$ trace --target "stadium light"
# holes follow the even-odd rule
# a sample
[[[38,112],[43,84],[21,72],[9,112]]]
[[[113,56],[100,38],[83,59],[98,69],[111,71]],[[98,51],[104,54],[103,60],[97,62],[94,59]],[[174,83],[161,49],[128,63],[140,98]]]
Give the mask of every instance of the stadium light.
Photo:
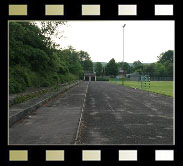
[[[125,23],[122,27],[123,27],[123,56],[122,69],[122,85],[124,85],[124,76],[125,78],[124,73],[124,29],[126,25]]]

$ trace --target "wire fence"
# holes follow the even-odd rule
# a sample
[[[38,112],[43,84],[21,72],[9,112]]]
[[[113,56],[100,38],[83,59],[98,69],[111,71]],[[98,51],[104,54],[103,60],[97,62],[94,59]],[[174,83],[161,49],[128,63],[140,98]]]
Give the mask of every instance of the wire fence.
[[[151,77],[151,81],[173,81],[173,77]]]
[[[151,79],[151,81],[173,81],[173,77],[150,77]],[[132,76],[128,79],[131,81],[140,81],[141,80],[141,76]]]

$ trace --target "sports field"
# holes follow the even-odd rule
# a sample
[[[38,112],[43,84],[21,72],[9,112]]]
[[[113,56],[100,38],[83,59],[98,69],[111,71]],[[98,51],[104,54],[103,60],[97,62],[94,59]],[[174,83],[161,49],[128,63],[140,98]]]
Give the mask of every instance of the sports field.
[[[149,83],[145,84],[147,85],[146,89],[143,85],[143,88],[141,88],[141,81],[131,81],[125,80],[124,85],[125,86],[126,86],[130,87],[144,90],[149,91],[156,93],[161,94],[168,96],[173,97],[173,81],[151,81],[150,85],[150,89],[149,87]],[[112,80],[110,80],[111,83],[120,84],[122,84],[122,81],[120,80],[116,81]]]

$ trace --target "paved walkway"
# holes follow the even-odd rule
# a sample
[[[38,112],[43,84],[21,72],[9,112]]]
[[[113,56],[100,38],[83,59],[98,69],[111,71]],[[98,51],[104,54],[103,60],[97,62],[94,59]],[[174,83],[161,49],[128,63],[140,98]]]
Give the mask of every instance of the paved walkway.
[[[80,126],[78,141],[75,143],[79,144],[120,145],[118,144],[126,145],[134,145],[138,144],[142,145],[157,144],[155,145],[164,144],[173,144],[173,99],[169,97],[152,93],[146,91],[140,90],[100,81],[96,82],[91,81],[88,85],[88,82],[84,82],[74,87],[66,93],[59,96],[42,107],[40,108],[28,117],[14,124],[9,131],[9,143],[12,144],[57,144],[73,144],[77,133],[83,105],[85,98],[86,100],[84,110],[82,116],[82,122]],[[87,86],[88,87],[88,91],[86,96]]]
[[[82,82],[82,83],[74,87],[70,90],[64,94],[62,94],[55,98],[54,100],[50,101],[42,107],[37,110],[26,118],[23,119],[14,124],[9,130],[9,143],[12,144],[66,144],[70,144],[74,143],[74,141],[76,134],[83,104],[84,99],[86,92],[88,82]]]
[[[173,99],[162,95],[154,94],[150,92],[140,90],[127,87],[125,87],[107,82],[90,82],[88,90],[88,94],[86,98],[86,106],[84,111],[82,123],[80,133],[80,137],[79,144],[145,144],[173,144]]]

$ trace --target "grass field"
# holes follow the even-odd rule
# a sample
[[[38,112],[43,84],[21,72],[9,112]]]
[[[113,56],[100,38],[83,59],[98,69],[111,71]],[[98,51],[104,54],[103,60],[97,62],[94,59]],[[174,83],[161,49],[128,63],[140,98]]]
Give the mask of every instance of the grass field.
[[[149,89],[149,85],[147,82],[147,87],[141,88],[141,81],[137,82],[139,81],[126,81],[125,79],[124,86],[126,86],[130,87],[144,90],[149,91],[156,93],[161,94],[168,96],[173,97],[173,81],[151,81],[150,87]],[[122,81],[121,80],[119,81],[110,80],[110,82],[117,84],[122,84]]]

